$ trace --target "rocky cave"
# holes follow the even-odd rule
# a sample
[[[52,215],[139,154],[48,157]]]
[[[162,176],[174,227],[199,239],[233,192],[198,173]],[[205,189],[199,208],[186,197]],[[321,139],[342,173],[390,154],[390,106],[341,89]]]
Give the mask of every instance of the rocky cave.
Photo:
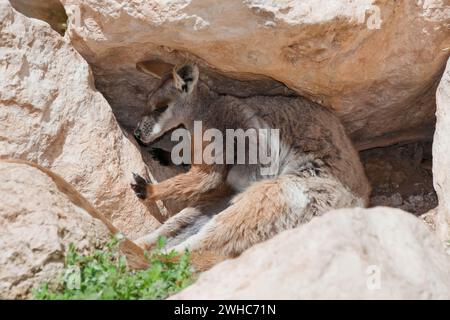
[[[372,186],[371,206],[385,206],[399,208],[417,215],[423,214],[437,206],[437,197],[433,187],[432,174],[432,142],[434,131],[434,118],[429,116],[436,111],[432,107],[427,110],[429,120],[425,119],[419,128],[390,132],[384,135],[359,141],[359,132],[355,131],[353,135],[355,143],[359,148],[361,158],[365,167],[367,175]],[[157,79],[139,72],[133,63],[139,55],[150,58],[155,57],[155,48],[152,43],[147,46],[143,45],[138,48],[119,47],[108,50],[104,58],[91,63],[96,87],[107,99],[122,129],[131,137],[133,130],[145,108],[147,96],[160,83]],[[241,80],[234,78],[232,74],[225,74],[200,62],[205,67],[201,70],[202,80],[217,92],[244,98],[257,95],[294,95],[299,94],[278,81],[259,75],[238,76]],[[34,9],[25,1],[13,0],[12,5],[23,13],[49,22],[56,31],[61,32],[61,26],[67,25],[67,16],[64,8],[58,0],[53,2],[50,15],[46,15],[48,4]],[[157,180],[165,179],[183,170],[183,168],[165,168],[157,165],[149,156],[147,148],[142,148],[143,157],[152,169]],[[163,52],[167,48],[159,47],[158,54],[168,62],[199,60],[186,53],[175,50]],[[424,104],[435,104],[434,96],[427,93],[436,91],[439,77],[430,82],[431,88],[427,90],[426,96],[430,101],[422,102],[424,97],[417,98],[418,109],[425,109]],[[320,102],[316,97],[309,97]],[[343,115],[344,122],[348,115]],[[172,203],[172,208],[177,209]],[[252,78],[248,80],[241,79]]]

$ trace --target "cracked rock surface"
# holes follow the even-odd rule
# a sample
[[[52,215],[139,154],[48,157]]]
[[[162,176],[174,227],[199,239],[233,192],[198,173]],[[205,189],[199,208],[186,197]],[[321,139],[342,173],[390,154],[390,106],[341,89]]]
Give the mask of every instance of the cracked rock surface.
[[[42,165],[59,174],[75,187],[97,208],[106,214],[116,226],[132,238],[138,237],[154,229],[159,223],[152,216],[158,209],[154,206],[148,207],[138,200],[129,187],[133,171],[146,175],[146,168],[139,150],[121,130],[107,101],[95,88],[92,73],[88,64],[70,44],[44,22],[26,17],[14,10],[6,0],[0,0],[0,158],[14,158],[29,160]]]
[[[109,240],[109,231],[100,221],[92,218],[90,214],[72,203],[65,194],[61,192],[50,177],[37,169],[24,164],[9,163],[0,161],[0,299],[19,299],[30,298],[32,289],[42,283],[47,282],[53,283],[64,267],[64,256],[69,244],[74,244],[77,249],[85,253],[101,246]]]

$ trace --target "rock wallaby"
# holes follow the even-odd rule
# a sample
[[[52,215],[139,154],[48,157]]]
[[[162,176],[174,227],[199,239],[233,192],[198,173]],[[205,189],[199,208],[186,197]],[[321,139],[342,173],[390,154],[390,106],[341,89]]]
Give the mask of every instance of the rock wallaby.
[[[143,115],[134,133],[139,142],[149,146],[170,130],[182,126],[191,134],[192,151],[190,157],[195,158],[195,152],[203,152],[208,145],[202,140],[200,150],[195,148],[195,121],[201,121],[203,131],[213,128],[226,135],[226,129],[257,129],[279,129],[279,153],[277,171],[265,176],[261,174],[262,164],[192,163],[189,171],[156,184],[149,183],[140,175],[134,174],[134,181],[131,185],[137,196],[145,201],[152,201],[173,199],[183,203],[187,208],[168,219],[161,227],[148,236],[138,239],[137,243],[145,249],[151,249],[159,236],[174,238],[183,235],[169,247],[179,252],[189,249],[194,267],[198,270],[204,270],[224,259],[235,257],[251,246],[271,238],[282,231],[296,227],[332,209],[367,205],[370,188],[357,152],[346,134],[343,126],[333,112],[311,101],[301,97],[257,96],[243,99],[216,93],[199,79],[199,68],[194,64],[185,64],[174,68],[167,72],[167,65],[153,62],[137,64],[140,70],[159,77],[161,81],[159,87],[148,97],[148,109]],[[224,209],[213,215],[208,215],[206,207],[230,196],[234,195]],[[203,222],[193,228],[188,227],[198,220]],[[249,146],[245,148],[248,157]]]

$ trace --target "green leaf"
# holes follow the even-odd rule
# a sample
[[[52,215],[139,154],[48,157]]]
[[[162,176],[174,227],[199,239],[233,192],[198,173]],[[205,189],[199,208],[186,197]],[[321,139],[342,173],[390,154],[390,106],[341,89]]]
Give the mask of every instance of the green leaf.
[[[161,299],[182,289],[193,282],[193,275],[189,261],[189,255],[187,251],[175,262],[171,262],[171,258],[176,256],[175,252],[164,253],[163,249],[167,242],[166,238],[159,238],[157,242],[157,250],[145,254],[151,266],[146,270],[129,270],[126,264],[126,258],[119,250],[119,244],[125,238],[120,234],[115,234],[102,250],[96,250],[90,254],[83,255],[78,252],[73,244],[69,245],[66,253],[64,270],[54,285],[44,283],[33,291],[34,298],[43,300],[98,299]]]

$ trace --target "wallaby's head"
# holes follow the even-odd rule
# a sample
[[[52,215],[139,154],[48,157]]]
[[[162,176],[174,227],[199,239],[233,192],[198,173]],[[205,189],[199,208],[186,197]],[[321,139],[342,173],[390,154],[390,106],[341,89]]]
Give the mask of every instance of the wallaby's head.
[[[193,92],[196,88],[199,76],[199,71],[197,66],[191,63],[175,67],[165,63],[149,61],[147,62],[138,63],[137,68],[141,71],[160,78],[161,82],[157,89],[148,96],[147,108],[134,132],[136,138],[145,144],[151,143],[168,131],[177,127],[184,123],[188,119],[189,111],[189,102]]]

